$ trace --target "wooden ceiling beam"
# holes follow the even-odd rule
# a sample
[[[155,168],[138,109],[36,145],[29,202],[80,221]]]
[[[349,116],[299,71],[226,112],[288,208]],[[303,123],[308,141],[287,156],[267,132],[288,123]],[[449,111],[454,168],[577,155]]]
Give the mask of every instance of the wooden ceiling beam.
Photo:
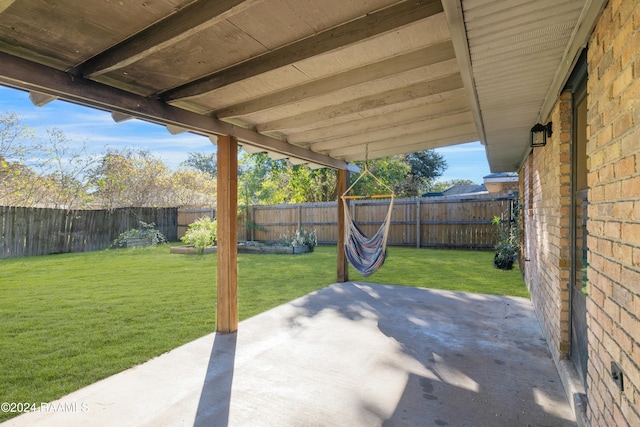
[[[365,83],[370,83],[423,67],[455,59],[455,55],[450,41],[438,43],[423,49],[397,56],[352,70],[347,71],[305,84],[284,90],[218,110],[214,114],[221,120],[252,114],[289,104],[303,101]]]
[[[384,141],[375,146],[370,145],[368,155],[370,159],[381,158],[401,154],[416,152],[448,146],[478,141],[478,134],[474,128],[473,132],[465,133],[459,133],[439,139],[432,139],[423,137],[421,141],[405,145],[406,138],[395,138]],[[353,154],[342,156],[343,160],[350,162],[355,161],[361,161],[366,159],[363,150]]]
[[[89,60],[76,66],[71,72],[86,77],[93,78],[117,69],[123,68],[200,32],[264,0],[199,0],[185,7],[163,19]]]
[[[340,169],[350,169],[351,166],[342,161],[289,144],[284,141],[268,137],[251,130],[231,125],[213,118],[171,106],[158,100],[143,97],[83,78],[77,77],[61,71],[0,52],[0,62],[2,66],[0,73],[0,83],[11,87],[57,97],[78,104],[133,117],[158,124],[182,127],[191,132],[205,136],[220,135],[234,136],[240,141],[275,152],[302,159],[325,166]]]
[[[326,150],[326,154],[340,158],[347,156],[365,153],[368,145],[369,151],[373,151],[388,148],[389,141],[393,140],[396,147],[412,145],[422,142],[427,142],[433,140],[441,140],[445,138],[461,134],[471,134],[474,130],[473,123],[468,122],[460,125],[454,125],[444,126],[426,132],[418,129],[401,135],[393,134],[390,136],[382,135],[378,138],[373,138],[365,142],[341,146],[330,150]]]
[[[344,148],[346,146],[352,146],[365,145],[371,141],[388,140],[394,137],[402,137],[415,134],[420,134],[428,138],[436,131],[443,129],[450,129],[459,126],[463,126],[469,123],[473,123],[473,117],[469,111],[452,114],[443,114],[438,117],[416,121],[399,125],[394,125],[379,129],[375,129],[368,131],[345,137],[340,137],[333,139],[311,144],[308,148],[313,151],[325,153],[329,151],[331,155],[341,156],[332,150]]]
[[[318,127],[335,122],[336,117],[346,116],[384,107],[389,105],[403,103],[418,99],[449,92],[462,88],[462,82],[458,73],[431,81],[421,82],[402,88],[353,100],[340,105],[324,107],[314,111],[307,112],[294,116],[257,125],[258,132],[293,131],[310,127]]]
[[[304,146],[337,138],[347,139],[351,136],[363,132],[381,129],[394,125],[399,125],[420,120],[425,120],[470,110],[465,96],[458,96],[452,98],[431,103],[426,103],[419,106],[353,120],[347,122],[287,135],[287,141],[293,144]]]
[[[441,0],[427,0],[419,2],[408,0],[390,7],[368,14],[360,18],[327,30],[258,56],[181,86],[164,92],[159,95],[166,101],[173,101],[198,95],[215,90],[228,85],[319,55],[383,34],[443,12]]]

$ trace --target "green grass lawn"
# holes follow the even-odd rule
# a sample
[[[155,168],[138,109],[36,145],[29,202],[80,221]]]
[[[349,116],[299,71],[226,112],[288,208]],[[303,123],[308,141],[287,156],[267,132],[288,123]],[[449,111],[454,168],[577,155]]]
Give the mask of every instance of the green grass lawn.
[[[140,363],[215,330],[216,258],[215,254],[199,256],[170,254],[167,245],[155,248],[140,248],[0,260],[0,402],[48,402],[86,385]],[[518,296],[529,296],[518,270],[506,272],[493,269],[491,252],[428,250],[389,247],[389,257],[382,269],[366,280],[373,282]],[[336,275],[336,247],[318,247],[314,253],[294,256],[278,255],[238,255],[239,291],[239,316],[241,320],[333,283]],[[350,270],[350,280],[362,279],[354,270]],[[0,422],[15,415],[0,412]]]
[[[388,252],[388,257],[381,269],[366,280],[372,282],[480,293],[514,296],[519,296],[529,298],[529,293],[524,283],[521,272],[515,266],[513,270],[506,271],[493,268],[493,252],[480,251],[436,249],[420,249],[397,247],[389,247]],[[362,278],[349,266],[349,278],[354,281]]]

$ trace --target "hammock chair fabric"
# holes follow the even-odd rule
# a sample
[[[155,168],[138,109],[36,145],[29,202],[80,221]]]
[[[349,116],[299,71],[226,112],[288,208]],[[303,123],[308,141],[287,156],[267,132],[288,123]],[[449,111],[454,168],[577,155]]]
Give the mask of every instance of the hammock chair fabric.
[[[392,194],[388,211],[385,220],[372,238],[367,237],[353,221],[350,214],[346,198],[342,198],[344,207],[345,229],[345,255],[349,263],[364,277],[368,277],[379,269],[383,264],[386,258],[386,248],[394,199]]]

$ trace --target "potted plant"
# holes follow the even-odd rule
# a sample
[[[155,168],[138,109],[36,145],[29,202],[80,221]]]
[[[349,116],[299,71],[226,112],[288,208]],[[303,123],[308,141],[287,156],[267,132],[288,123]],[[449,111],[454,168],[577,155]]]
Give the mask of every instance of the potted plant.
[[[519,239],[516,221],[503,221],[499,216],[494,216],[492,223],[496,228],[496,231],[499,239],[495,247],[494,266],[499,269],[508,270],[512,270],[514,262],[517,258],[519,250]]]

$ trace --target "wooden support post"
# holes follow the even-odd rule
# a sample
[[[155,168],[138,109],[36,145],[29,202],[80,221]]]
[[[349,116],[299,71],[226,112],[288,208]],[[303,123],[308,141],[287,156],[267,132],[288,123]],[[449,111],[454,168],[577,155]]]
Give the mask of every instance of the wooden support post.
[[[237,276],[237,191],[238,177],[237,154],[238,147],[236,138],[228,136],[220,136],[218,140],[217,167],[217,220],[218,228],[217,257],[218,261],[217,268],[217,331],[223,333],[231,333],[237,331],[238,325]]]
[[[349,178],[349,172],[346,170],[338,170],[337,180],[338,208],[338,225],[337,248],[337,282],[348,282],[348,264],[346,259],[344,247],[345,241],[345,229],[344,206],[340,197],[347,189]]]

